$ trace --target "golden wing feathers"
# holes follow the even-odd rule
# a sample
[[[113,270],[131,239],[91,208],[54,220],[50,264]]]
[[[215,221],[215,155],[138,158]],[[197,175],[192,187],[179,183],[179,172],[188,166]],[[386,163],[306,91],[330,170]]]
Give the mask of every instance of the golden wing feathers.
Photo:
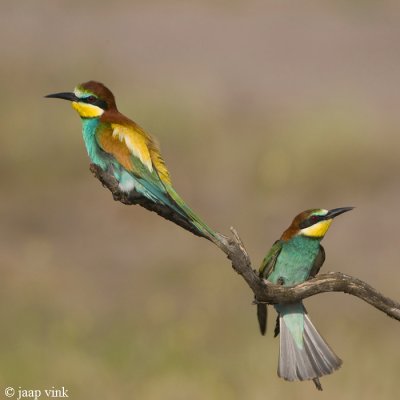
[[[163,160],[157,143],[137,125],[133,121],[129,124],[110,123],[111,129],[107,129],[99,130],[97,140],[101,148],[106,152],[114,156],[117,161],[127,170],[139,176],[144,170],[151,175],[158,175],[162,182],[171,185],[169,173]]]

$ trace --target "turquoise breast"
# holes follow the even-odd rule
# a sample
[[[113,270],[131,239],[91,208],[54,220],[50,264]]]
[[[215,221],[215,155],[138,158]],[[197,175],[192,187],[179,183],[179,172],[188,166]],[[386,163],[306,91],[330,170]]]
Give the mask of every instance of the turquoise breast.
[[[99,127],[100,122],[98,118],[81,118],[82,122],[82,132],[85,145],[88,154],[90,158],[91,162],[99,166],[104,170],[108,168],[110,164],[109,158],[104,151],[102,151],[97,143],[96,136],[96,132]]]
[[[319,240],[314,239],[303,236],[297,236],[282,244],[282,249],[277,260],[274,270],[267,279],[274,283],[278,283],[279,280],[283,279],[283,284],[286,286],[291,286],[303,282],[308,279],[315,260],[319,251]]]

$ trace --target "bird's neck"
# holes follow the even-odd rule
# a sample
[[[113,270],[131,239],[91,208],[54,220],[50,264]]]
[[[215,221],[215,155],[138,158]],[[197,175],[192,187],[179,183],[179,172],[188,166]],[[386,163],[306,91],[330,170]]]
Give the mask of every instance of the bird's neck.
[[[100,118],[81,118],[82,124],[82,132],[85,145],[88,154],[91,160],[91,162],[99,166],[105,170],[107,166],[105,162],[104,157],[102,157],[101,150],[97,143],[96,137],[96,133],[99,128]]]
[[[304,251],[304,252],[308,253],[309,252],[313,253],[319,249],[320,242],[319,238],[308,237],[303,235],[296,235],[291,238],[291,239],[287,241],[287,246],[300,253]]]

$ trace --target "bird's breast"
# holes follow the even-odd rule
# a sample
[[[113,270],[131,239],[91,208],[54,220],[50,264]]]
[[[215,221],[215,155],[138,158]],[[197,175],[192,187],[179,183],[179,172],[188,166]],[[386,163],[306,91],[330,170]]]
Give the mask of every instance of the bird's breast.
[[[285,286],[291,286],[303,282],[308,279],[319,250],[319,241],[302,237],[297,237],[283,244],[281,252],[279,256],[273,272],[268,279],[272,282],[277,283],[282,279]]]
[[[96,135],[98,129],[100,129],[99,125],[100,123],[98,118],[82,118],[82,133],[86,149],[89,156],[91,162],[99,166],[104,170],[106,170],[110,163],[109,157],[101,150],[97,142]]]

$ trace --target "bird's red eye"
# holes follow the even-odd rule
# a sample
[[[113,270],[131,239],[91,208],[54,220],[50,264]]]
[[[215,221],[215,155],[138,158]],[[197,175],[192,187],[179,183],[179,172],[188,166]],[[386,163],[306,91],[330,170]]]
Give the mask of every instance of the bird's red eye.
[[[87,97],[87,102],[90,103],[94,103],[96,101],[96,97],[91,95],[92,96]]]

